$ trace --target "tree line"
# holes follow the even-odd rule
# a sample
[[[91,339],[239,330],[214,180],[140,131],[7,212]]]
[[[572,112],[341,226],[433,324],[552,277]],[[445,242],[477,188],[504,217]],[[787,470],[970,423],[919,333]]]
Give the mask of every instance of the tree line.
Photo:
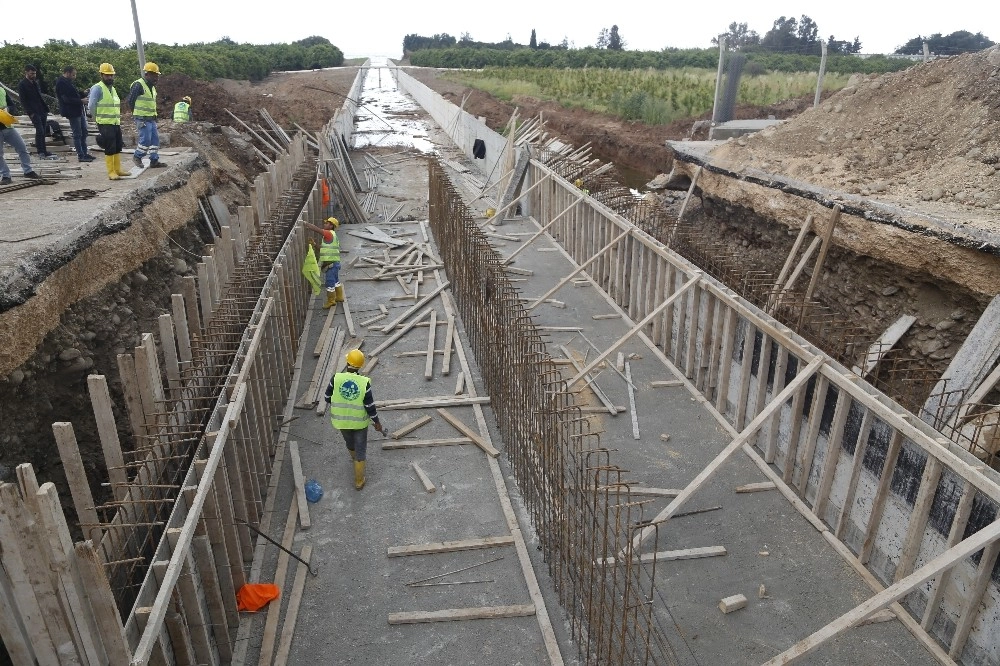
[[[146,61],[156,62],[164,74],[181,73],[196,79],[226,78],[255,81],[261,80],[274,71],[288,71],[338,66],[343,64],[344,56],[341,50],[324,37],[313,36],[288,44],[239,44],[225,37],[216,42],[169,46],[155,43],[144,44]],[[23,75],[24,66],[30,63],[38,68],[44,92],[51,92],[52,83],[67,65],[73,65],[78,71],[77,85],[85,88],[99,81],[98,69],[101,63],[108,62],[114,66],[120,80],[128,79],[127,84],[139,76],[139,65],[134,44],[126,47],[106,38],[83,46],[74,41],[50,40],[42,47],[32,47],[4,42],[0,50],[0,80],[13,87]]]
[[[532,49],[524,47],[517,49],[499,49],[456,45],[452,47],[419,50],[410,54],[411,65],[444,68],[478,69],[489,67],[651,69],[661,70],[689,68],[714,69],[718,63],[718,51],[714,49],[665,49],[661,51],[634,51],[601,49],[594,47],[579,49]],[[752,75],[768,71],[785,72],[815,71],[819,69],[820,56],[795,53],[759,52],[748,52],[745,73]],[[883,73],[905,69],[914,64],[910,60],[880,56],[862,58],[855,55],[836,54],[829,57],[826,66],[828,73]]]

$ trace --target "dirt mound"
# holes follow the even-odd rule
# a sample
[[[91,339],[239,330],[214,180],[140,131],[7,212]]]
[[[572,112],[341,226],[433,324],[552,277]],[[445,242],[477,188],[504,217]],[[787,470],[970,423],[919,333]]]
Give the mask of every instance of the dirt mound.
[[[898,73],[853,77],[849,85],[815,109],[809,109],[783,125],[729,143],[713,152],[713,161],[736,170],[751,168],[785,175],[825,187],[905,206],[917,202],[921,211],[963,221],[993,232],[1000,230],[994,211],[1000,210],[1000,46],[988,50],[924,63]]]
[[[229,93],[224,87],[212,82],[195,80],[184,74],[167,74],[161,77],[157,85],[158,104],[163,110],[162,115],[171,119],[173,106],[187,96],[192,97],[192,112],[195,120],[212,122],[218,124],[230,124],[234,122],[224,110],[228,108],[237,113],[243,106],[237,96]]]
[[[227,125],[237,124],[226,111],[227,109],[250,125],[263,123],[257,111],[264,109],[290,134],[296,123],[308,130],[317,130],[323,127],[342,106],[358,71],[358,67],[341,67],[311,71],[274,73],[262,82],[235,81],[224,79],[212,81],[199,81],[182,74],[164,74],[158,84],[158,99],[163,110],[161,117],[171,118],[173,105],[185,96],[192,97],[192,110],[195,120]]]

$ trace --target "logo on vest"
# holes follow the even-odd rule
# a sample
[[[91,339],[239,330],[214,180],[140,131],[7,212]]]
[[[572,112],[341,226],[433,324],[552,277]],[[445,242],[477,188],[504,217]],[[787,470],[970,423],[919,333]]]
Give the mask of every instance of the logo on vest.
[[[360,392],[359,386],[352,380],[347,380],[340,386],[339,392],[342,398],[349,401],[354,400],[359,396]]]

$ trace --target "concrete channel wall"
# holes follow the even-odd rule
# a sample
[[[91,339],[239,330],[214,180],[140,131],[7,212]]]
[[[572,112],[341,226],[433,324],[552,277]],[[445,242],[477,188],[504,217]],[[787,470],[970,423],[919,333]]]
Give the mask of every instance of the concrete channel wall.
[[[598,202],[591,199],[561,216],[549,233],[577,263],[583,264],[612,244],[587,272],[632,322],[645,322],[638,330],[658,351],[733,438],[747,436],[745,450],[805,517],[870,585],[874,593],[898,582],[968,536],[993,523],[1000,498],[1000,476],[849,371],[826,354]],[[994,570],[999,549],[993,540],[980,559],[961,558],[954,568],[925,584],[911,586],[898,607],[890,607],[917,638],[944,663],[996,664],[1000,662],[997,634],[1000,606]],[[570,208],[579,196],[574,186],[533,160],[524,188],[549,179],[529,195],[537,222],[543,225]],[[771,403],[805,366],[819,362],[814,376],[798,385],[777,410]],[[752,432],[743,431],[766,409],[775,410]],[[672,294],[677,300],[664,310],[656,312]],[[924,614],[930,598],[932,611]]]
[[[483,121],[461,109],[406,73],[405,68],[393,67],[399,89],[412,97],[438,124],[477,167],[488,185],[496,183],[505,175],[500,165],[507,147],[507,139],[487,126]],[[472,151],[476,140],[482,140],[485,145],[485,159],[475,159]]]

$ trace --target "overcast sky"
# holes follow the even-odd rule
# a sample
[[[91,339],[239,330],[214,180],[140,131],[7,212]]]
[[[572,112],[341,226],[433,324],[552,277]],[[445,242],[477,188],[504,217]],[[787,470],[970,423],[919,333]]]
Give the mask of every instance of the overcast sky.
[[[534,27],[538,40],[558,44],[565,38],[575,47],[593,46],[601,29],[617,24],[627,49],[652,50],[711,46],[711,39],[735,20],[764,35],[779,16],[809,16],[818,25],[820,37],[851,41],[858,35],[864,53],[890,53],[913,37],[964,30],[983,33],[994,41],[1000,41],[1000,10],[994,0],[967,0],[892,2],[885,0],[841,0],[837,2],[736,2],[729,0],[713,3],[634,0],[615,11],[611,3],[600,3],[600,11],[589,10],[584,3],[548,2],[487,3],[452,0],[410,1],[382,0],[373,4],[288,0],[275,3],[235,2],[231,0],[136,0],[143,40],[167,44],[209,42],[225,37],[241,43],[291,42],[314,34],[326,37],[349,56],[378,55],[400,58],[404,35],[446,33],[458,37],[467,32],[476,41],[500,42],[509,36],[517,43],[527,44]],[[106,4],[64,0],[50,0],[41,10],[29,2],[16,2],[4,10],[0,40],[41,47],[47,39],[74,39],[82,45],[105,37],[124,45],[134,43],[135,36],[129,1],[115,0]]]

